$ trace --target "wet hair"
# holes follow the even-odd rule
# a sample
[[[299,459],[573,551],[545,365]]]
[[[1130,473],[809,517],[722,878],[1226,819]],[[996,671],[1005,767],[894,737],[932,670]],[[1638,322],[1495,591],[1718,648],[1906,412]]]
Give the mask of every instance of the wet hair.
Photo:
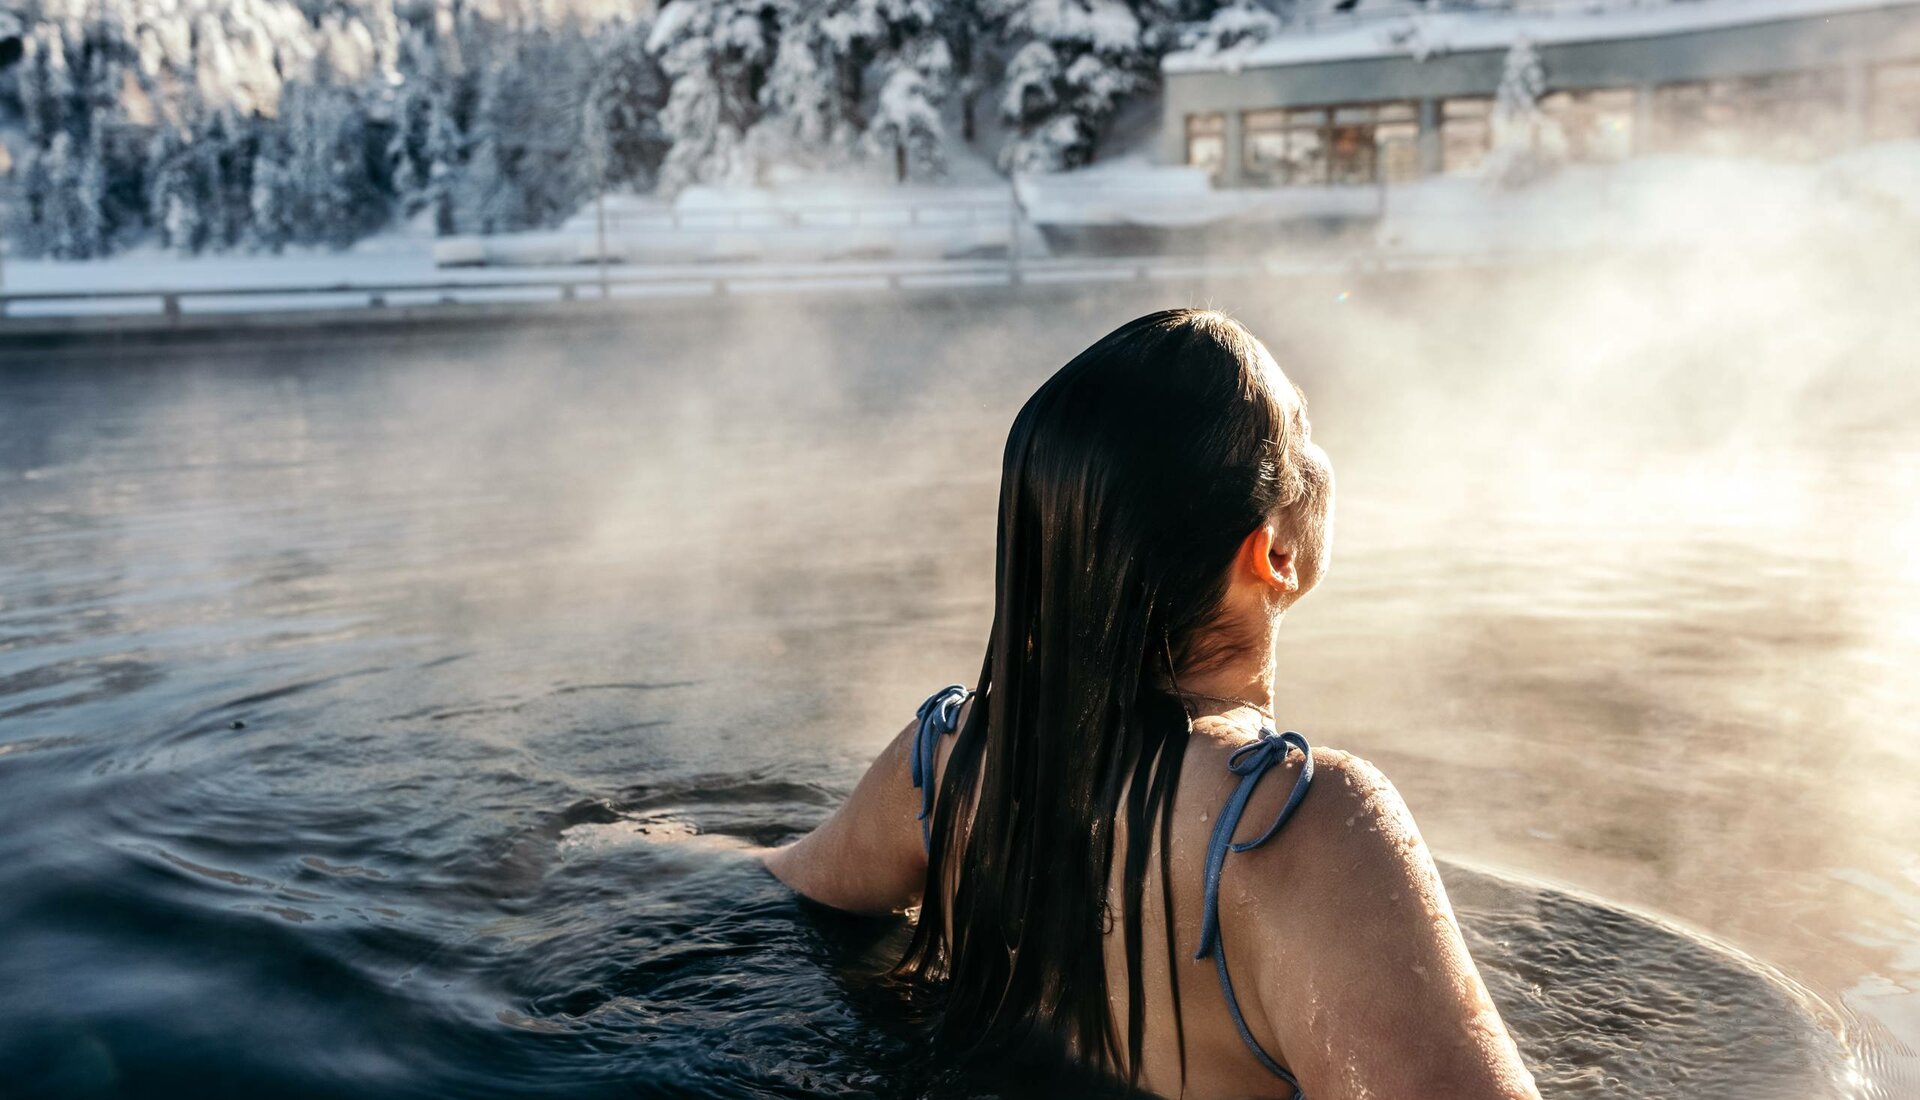
[[[1245,537],[1263,523],[1305,515],[1324,482],[1307,456],[1304,402],[1248,330],[1216,311],[1170,310],[1135,319],[1099,340],[1047,380],[1018,413],[1005,445],[999,506],[994,618],[974,705],[957,736],[933,816],[926,891],[913,939],[895,972],[936,1000],[931,1027],[937,1049],[969,1060],[1026,1060],[1049,1049],[1138,1080],[1144,1029],[1142,897],[1153,828],[1159,828],[1162,908],[1169,960],[1193,950],[1175,943],[1169,866],[1170,810],[1191,728],[1187,710],[1168,688],[1176,671],[1219,659],[1233,640],[1212,628],[1226,591],[1228,568]],[[1115,916],[1107,895],[1122,813],[1125,838],[1118,931],[1125,937],[1129,1012],[1123,1031],[1110,1013],[1103,936]],[[1176,982],[1173,1024],[1181,1028]]]

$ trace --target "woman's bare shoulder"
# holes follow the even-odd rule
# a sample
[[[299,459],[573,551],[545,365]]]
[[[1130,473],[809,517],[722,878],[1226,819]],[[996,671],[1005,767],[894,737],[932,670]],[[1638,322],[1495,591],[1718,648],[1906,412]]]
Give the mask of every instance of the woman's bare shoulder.
[[[1519,1098],[1537,1095],[1469,956],[1430,851],[1405,801],[1380,768],[1349,751],[1315,748],[1310,789],[1288,825],[1267,844],[1237,855],[1240,942],[1268,1024],[1302,1081],[1335,1082],[1335,1088],[1307,1089],[1310,1095],[1403,1095]],[[1264,829],[1291,784],[1264,784],[1248,813]],[[1300,760],[1295,753],[1289,769],[1297,776]]]
[[[1283,828],[1266,844],[1236,855],[1248,880],[1243,896],[1261,910],[1285,909],[1292,919],[1317,916],[1343,922],[1356,915],[1346,910],[1383,891],[1397,900],[1408,893],[1421,902],[1445,904],[1432,858],[1405,801],[1381,768],[1357,754],[1336,748],[1316,747],[1312,749],[1313,774],[1301,803]],[[1304,761],[1293,752],[1282,767],[1277,765],[1256,788],[1236,835],[1243,840],[1259,835],[1280,812],[1296,784]]]

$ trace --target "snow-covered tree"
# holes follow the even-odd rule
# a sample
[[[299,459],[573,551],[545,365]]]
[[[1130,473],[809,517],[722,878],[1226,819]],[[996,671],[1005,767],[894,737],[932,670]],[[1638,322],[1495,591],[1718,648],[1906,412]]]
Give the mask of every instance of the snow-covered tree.
[[[1264,11],[1327,0],[667,0],[651,26],[632,17],[651,5],[610,0],[11,0],[0,5],[19,30],[19,57],[0,81],[0,115],[15,146],[11,244],[23,253],[91,254],[146,237],[180,250],[345,244],[392,221],[429,212],[439,232],[516,230],[555,222],[601,187],[673,189],[701,181],[754,181],[769,163],[791,161],[833,166],[867,158],[905,180],[939,174],[949,131],[974,141],[976,99],[1005,123],[1004,164],[1021,169],[1087,164],[1117,107],[1152,88],[1171,25],[1204,22],[1222,45],[1259,35]]]
[[[298,232],[298,199],[292,164],[293,154],[285,127],[274,126],[265,129],[261,134],[252,166],[249,190],[249,221],[246,239],[249,247],[260,251],[277,252],[296,240]]]
[[[582,147],[592,162],[589,175],[596,190],[614,187],[646,188],[652,185],[670,144],[658,117],[667,97],[668,83],[655,58],[646,50],[647,24],[638,24],[615,38],[596,62],[585,95],[582,122]]]
[[[469,156],[454,207],[461,229],[488,232],[550,224],[572,213],[588,194],[594,155],[581,148],[586,75],[568,43],[536,34],[500,44],[481,69],[478,100],[468,132]]]
[[[430,169],[426,154],[428,130],[432,120],[433,104],[431,95],[421,83],[405,83],[397,95],[391,120],[391,131],[384,154],[397,208],[404,216],[410,216],[426,205]]]
[[[1539,102],[1546,89],[1545,71],[1535,48],[1526,37],[1517,37],[1507,52],[1492,114],[1492,148],[1484,166],[1485,178],[1496,185],[1507,187],[1524,185],[1542,176],[1551,166],[1550,147],[1543,134],[1548,124]]]
[[[204,243],[207,190],[200,175],[201,160],[191,153],[187,136],[169,125],[158,130],[148,148],[148,205],[151,222],[157,228],[162,246],[184,254],[198,251]]]
[[[673,146],[661,169],[661,185],[671,192],[692,183],[720,180],[748,181],[757,174],[746,136],[762,115],[761,93],[777,49],[778,7],[767,0],[671,0],[660,12],[646,44],[672,82],[661,123]]]
[[[1185,43],[1188,47],[1217,52],[1227,51],[1265,41],[1281,31],[1285,24],[1285,17],[1275,5],[1261,0],[1229,0],[1213,11],[1196,36]]]
[[[953,66],[950,51],[944,41],[928,32],[888,59],[875,113],[866,135],[869,147],[893,158],[896,179],[903,182],[910,177],[936,176],[946,170],[942,142],[944,130],[942,110],[949,89]]]
[[[96,127],[89,135],[89,140],[78,148],[71,181],[72,193],[69,211],[62,215],[68,255],[78,258],[91,258],[103,255],[108,251],[110,243],[109,196],[109,176],[103,136]]]
[[[222,110],[211,115],[193,142],[192,154],[197,162],[197,172],[203,191],[205,234],[200,247],[223,250],[242,246],[250,219],[251,174],[254,156],[252,128],[243,120]]]
[[[787,0],[776,10],[777,43],[759,97],[762,114],[747,140],[754,159],[821,163],[838,163],[852,157],[864,127],[864,106],[867,70],[886,28],[873,0]]]
[[[443,235],[456,232],[455,194],[466,157],[466,139],[454,119],[451,106],[444,97],[436,97],[431,101],[424,148],[424,157],[427,169],[422,203],[433,211],[433,221],[436,232]]]
[[[1000,101],[1000,115],[1012,132],[1000,159],[1012,170],[1055,170],[1088,164],[1105,125],[1124,98],[1148,86],[1159,54],[1158,36],[1126,0],[991,0],[991,10],[1006,40],[1017,45],[1007,65]]]
[[[69,66],[65,38],[58,27],[42,23],[22,38],[22,55],[16,78],[20,112],[28,138],[43,148],[49,148],[57,135],[63,133],[72,135],[78,87]]]

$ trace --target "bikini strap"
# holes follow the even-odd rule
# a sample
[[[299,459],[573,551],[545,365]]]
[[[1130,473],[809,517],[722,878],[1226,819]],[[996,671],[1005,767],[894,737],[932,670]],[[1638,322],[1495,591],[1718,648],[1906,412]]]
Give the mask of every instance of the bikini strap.
[[[1263,727],[1260,738],[1235,750],[1228,760],[1228,770],[1241,778],[1222,810],[1210,837],[1205,866],[1201,936],[1195,960],[1213,957],[1226,1005],[1245,1044],[1263,1065],[1295,1090],[1295,1100],[1302,1100],[1303,1094],[1294,1076],[1269,1055],[1253,1035],[1244,1018],[1232,985],[1220,932],[1218,907],[1220,878],[1228,852],[1242,852],[1266,843],[1285,823],[1303,801],[1313,777],[1314,765],[1310,746],[1302,735],[1292,730],[1278,735]],[[1291,749],[1299,749],[1304,761],[1291,793],[1275,819],[1258,837],[1236,844],[1232,839],[1255,788],[1269,769],[1285,761]]]
[[[960,708],[975,692],[959,684],[953,684],[936,691],[919,706],[917,713],[918,725],[911,764],[911,782],[921,793],[921,808],[917,816],[922,826],[924,846],[930,850],[930,815],[934,806],[937,745],[940,737],[954,733],[957,729]]]

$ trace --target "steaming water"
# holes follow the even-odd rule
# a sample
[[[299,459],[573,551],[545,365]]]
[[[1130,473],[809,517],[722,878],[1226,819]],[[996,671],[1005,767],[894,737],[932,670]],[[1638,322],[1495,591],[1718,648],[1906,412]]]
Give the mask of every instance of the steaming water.
[[[1733,1098],[1912,1095],[1920,1005],[1920,861],[1913,855],[1920,572],[1914,565],[1920,417],[1898,312],[1823,306],[1815,320],[1761,325],[1689,281],[1593,284],[1587,274],[1517,278],[1494,295],[1450,280],[902,300],[645,313],[624,329],[391,345],[332,340],[0,367],[0,1077],[9,1095],[912,1095],[973,1088],[924,1063],[867,975],[899,931],[805,909],[737,850],[800,831],[828,811],[927,690],[972,676],[986,632],[997,452],[1013,410],[1038,380],[1115,322],[1171,300],[1230,306],[1263,334],[1306,390],[1341,479],[1335,569],[1288,623],[1284,723],[1373,758],[1398,782],[1439,854],[1474,951],[1548,1096]]]

